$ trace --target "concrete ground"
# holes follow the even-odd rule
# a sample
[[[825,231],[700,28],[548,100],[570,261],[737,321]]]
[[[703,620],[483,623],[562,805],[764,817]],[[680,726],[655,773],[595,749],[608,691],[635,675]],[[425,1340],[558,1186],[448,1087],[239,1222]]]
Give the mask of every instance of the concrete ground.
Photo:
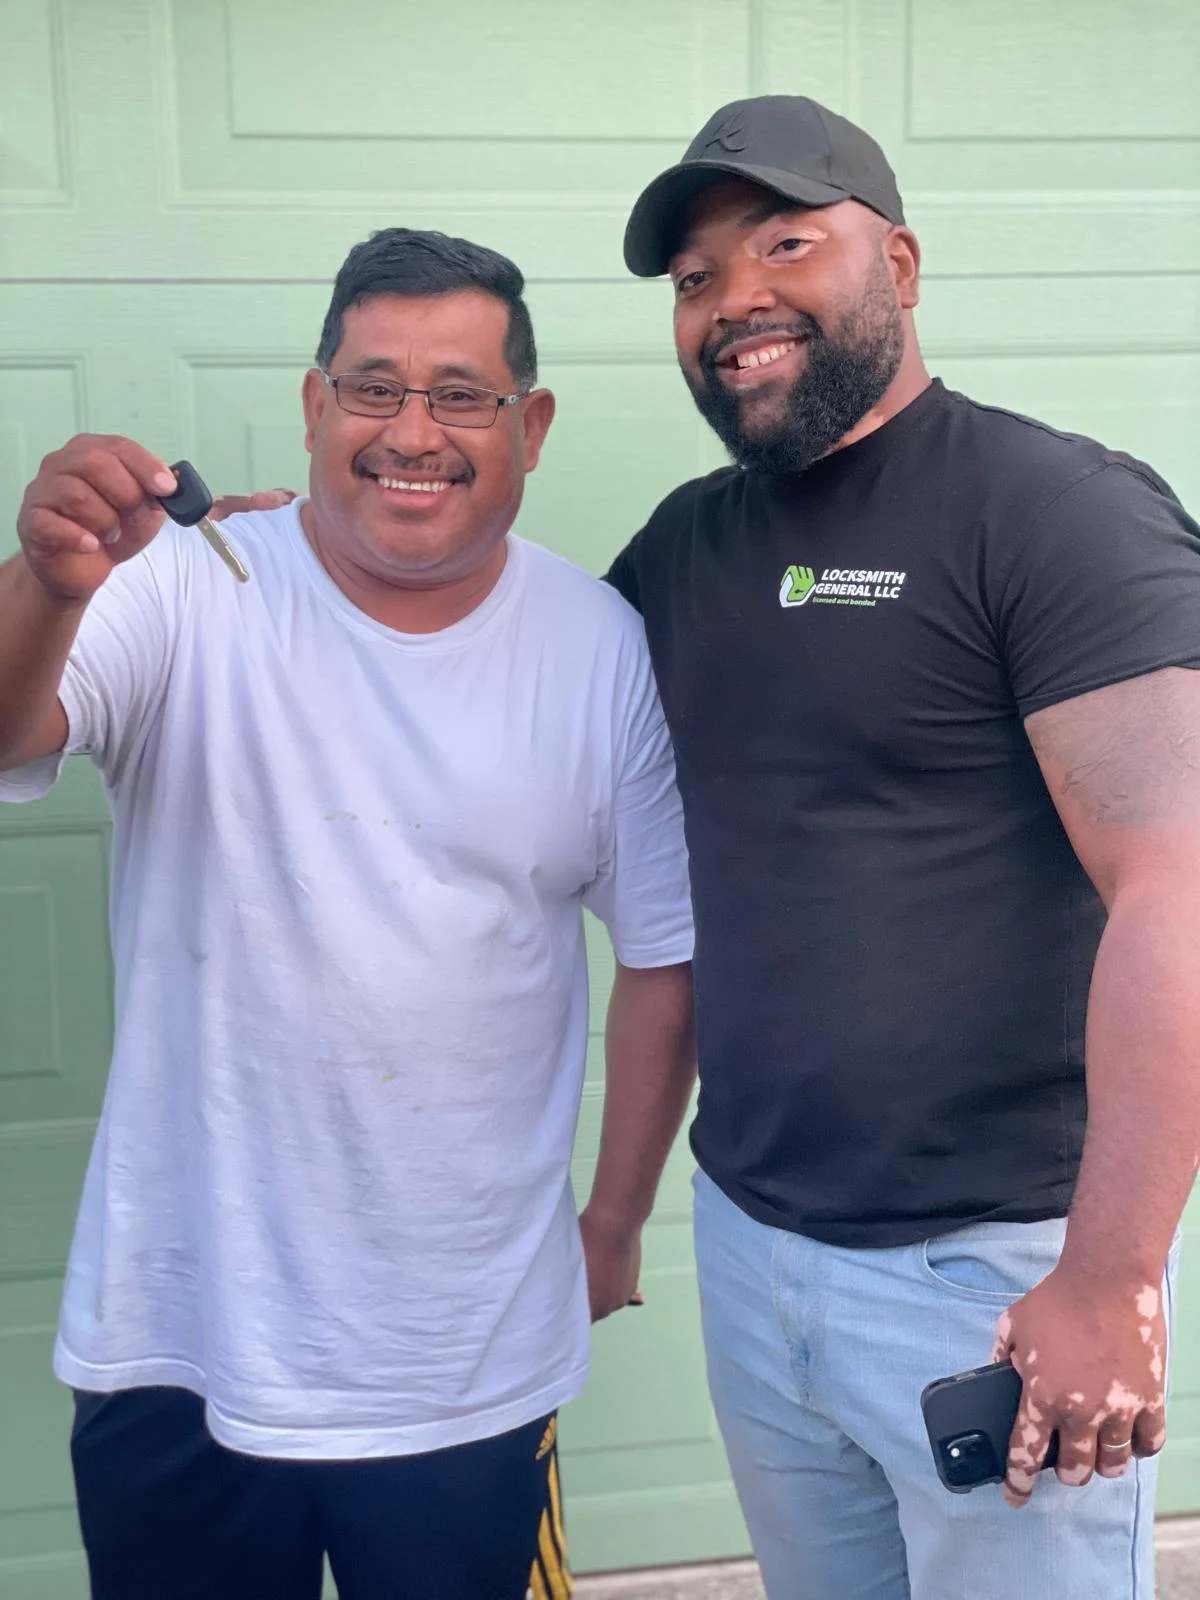
[[[578,1579],[575,1600],[763,1600],[763,1591],[754,1562],[728,1562],[697,1566],[656,1569],[610,1577],[591,1577]],[[1200,1519],[1163,1519],[1157,1529],[1158,1565],[1157,1600],[1200,1600]]]

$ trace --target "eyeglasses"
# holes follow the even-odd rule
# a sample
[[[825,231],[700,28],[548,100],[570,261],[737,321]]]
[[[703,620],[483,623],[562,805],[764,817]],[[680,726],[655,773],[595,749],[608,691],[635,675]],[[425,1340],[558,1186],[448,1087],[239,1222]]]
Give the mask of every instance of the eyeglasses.
[[[427,389],[413,388],[374,374],[350,373],[335,375],[322,371],[323,381],[333,389],[338,406],[351,414],[383,418],[399,415],[410,395],[423,395],[433,421],[446,426],[483,429],[493,426],[500,409],[524,397],[523,393],[501,395],[489,389],[458,384],[446,384]]]

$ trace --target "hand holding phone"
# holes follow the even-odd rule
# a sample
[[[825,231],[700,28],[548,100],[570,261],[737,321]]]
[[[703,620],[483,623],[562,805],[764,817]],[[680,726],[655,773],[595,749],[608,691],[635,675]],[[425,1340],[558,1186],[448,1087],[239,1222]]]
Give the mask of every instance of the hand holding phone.
[[[927,1386],[921,1395],[921,1407],[938,1474],[944,1486],[952,1493],[966,1493],[982,1485],[1003,1482],[1011,1437],[1021,1398],[1022,1378],[1009,1360],[938,1379]],[[1058,1434],[1053,1435],[1043,1468],[1055,1466],[1058,1458]]]

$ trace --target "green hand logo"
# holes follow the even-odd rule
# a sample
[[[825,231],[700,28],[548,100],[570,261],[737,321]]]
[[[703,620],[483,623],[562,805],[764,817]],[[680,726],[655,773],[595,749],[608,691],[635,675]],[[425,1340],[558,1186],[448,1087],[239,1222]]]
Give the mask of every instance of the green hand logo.
[[[808,601],[816,585],[816,580],[811,567],[793,565],[788,568],[781,581],[779,592],[779,604],[785,608],[801,605]]]

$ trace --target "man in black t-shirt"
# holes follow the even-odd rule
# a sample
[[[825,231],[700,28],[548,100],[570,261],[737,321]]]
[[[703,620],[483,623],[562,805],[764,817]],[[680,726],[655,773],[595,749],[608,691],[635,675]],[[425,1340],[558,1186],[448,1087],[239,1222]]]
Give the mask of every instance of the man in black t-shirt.
[[[927,376],[914,331],[920,256],[885,156],[864,132],[808,100],[774,95],[723,108],[635,204],[625,259],[637,275],[671,274],[679,361],[695,400],[736,463],[667,496],[608,576],[644,616],[683,791],[697,925],[695,976],[702,1095],[695,1124],[698,1260],[712,1390],[770,1600],[1151,1595],[1154,1456],[1162,1444],[1172,1240],[1195,1174],[1200,1143],[1200,674],[1200,532],[1150,467],[1095,443],[968,400]],[[918,1403],[924,1383],[992,1357],[994,1348],[1025,1380],[1003,1493],[1024,1515],[1011,1518],[995,1486],[953,1499],[937,1483]],[[1058,1431],[1058,1474],[1036,1475]]]

